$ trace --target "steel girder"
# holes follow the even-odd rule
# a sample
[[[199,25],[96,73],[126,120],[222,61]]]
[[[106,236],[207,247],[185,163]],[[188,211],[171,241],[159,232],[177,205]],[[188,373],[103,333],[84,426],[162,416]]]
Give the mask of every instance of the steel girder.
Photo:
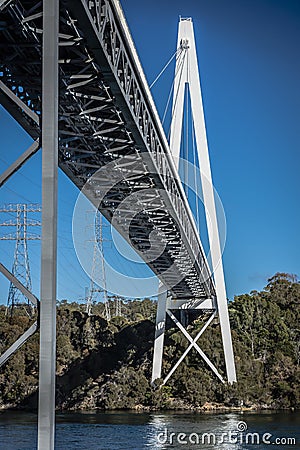
[[[61,168],[80,190],[85,187],[84,192],[143,258],[147,251],[147,263],[159,277],[175,298],[210,298],[215,296],[215,288],[193,217],[172,159],[167,142],[120,7],[116,0],[62,0],[60,8],[59,57],[59,164]],[[35,140],[40,136],[40,127],[35,117],[41,117],[41,64],[42,34],[42,2],[29,0],[18,0],[5,3],[1,12],[0,44],[1,48],[0,91],[0,102]],[[140,212],[130,219],[130,225],[128,229],[129,197],[137,194]],[[12,92],[35,114],[31,119],[10,97]],[[155,244],[148,239],[155,231]],[[101,176],[97,179],[99,168]]]

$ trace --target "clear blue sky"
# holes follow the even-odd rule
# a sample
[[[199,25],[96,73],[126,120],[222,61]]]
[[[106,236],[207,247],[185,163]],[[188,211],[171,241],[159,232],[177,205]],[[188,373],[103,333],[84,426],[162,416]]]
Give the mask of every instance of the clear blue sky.
[[[193,17],[199,59],[202,90],[214,183],[224,205],[227,222],[227,238],[224,255],[224,262],[228,297],[264,287],[266,279],[278,271],[300,274],[299,202],[300,186],[299,179],[300,157],[300,51],[300,2],[296,0],[199,0],[138,2],[134,0],[123,0],[122,5],[147,78],[151,83],[176,48],[178,15]],[[59,174],[60,194],[58,298],[77,299],[84,296],[84,289],[89,280],[76,260],[71,237],[71,219],[77,193],[65,176]],[[40,155],[36,155],[0,192],[0,204],[8,202],[40,202]],[[4,111],[0,110],[1,141],[0,146],[0,170],[4,169],[20,151],[24,150],[31,141]],[[152,91],[159,110],[163,111],[171,82],[172,72],[171,68]],[[39,244],[32,243],[30,253],[34,290],[38,295]],[[11,268],[13,243],[0,242],[1,260]],[[8,285],[1,277],[0,290],[0,302],[6,302]],[[0,221],[6,220],[1,213]]]

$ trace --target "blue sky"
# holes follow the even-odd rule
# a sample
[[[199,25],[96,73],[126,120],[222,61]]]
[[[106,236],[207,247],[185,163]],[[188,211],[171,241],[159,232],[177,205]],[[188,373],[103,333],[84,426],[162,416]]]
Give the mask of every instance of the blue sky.
[[[178,15],[193,17],[197,46],[204,105],[214,184],[223,202],[227,221],[227,239],[224,254],[224,262],[228,297],[264,287],[267,278],[279,271],[300,274],[299,249],[300,195],[299,178],[300,156],[300,84],[300,2],[290,0],[202,0],[138,2],[134,0],[121,1],[147,80],[152,82],[176,48]],[[83,297],[89,279],[81,269],[74,252],[71,234],[71,220],[77,192],[62,173],[59,177],[60,194],[58,297],[73,300]],[[40,202],[40,154],[37,154],[0,192],[0,204],[11,202]],[[4,169],[14,158],[30,144],[30,140],[4,111],[0,110],[1,141],[0,146],[0,170]],[[173,74],[173,65],[152,89],[160,114],[164,109]],[[39,294],[39,244],[31,243],[30,254],[34,291]],[[10,268],[12,263],[13,244],[1,241],[1,260]],[[8,283],[1,277],[0,302],[6,302]],[[1,222],[8,218],[0,214]]]

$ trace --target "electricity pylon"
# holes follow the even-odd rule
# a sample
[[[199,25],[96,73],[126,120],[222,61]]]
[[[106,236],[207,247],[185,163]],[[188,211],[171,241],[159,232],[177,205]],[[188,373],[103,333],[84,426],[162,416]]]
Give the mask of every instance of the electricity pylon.
[[[28,217],[28,213],[41,213],[41,206],[36,204],[9,204],[0,208],[0,213],[13,214],[15,215],[15,219],[11,219],[7,221],[0,223],[0,227],[16,227],[15,233],[6,234],[0,237],[0,240],[12,241],[10,240],[16,241],[14,255],[14,259],[12,267],[12,273],[25,287],[30,292],[32,289],[31,277],[28,250],[28,240],[40,240],[40,235],[27,232],[29,227],[40,227],[42,222]],[[7,312],[9,309],[12,315],[15,305],[27,304],[30,308],[30,301],[11,281],[10,284],[7,303]]]
[[[116,304],[115,307],[115,316],[118,317],[122,316],[122,308],[121,310],[122,303],[120,297],[117,296],[115,299]]]
[[[97,211],[94,224],[95,228],[95,237],[93,253],[93,259],[91,275],[89,292],[86,296],[86,312],[91,316],[92,305],[95,300],[99,294],[103,293],[103,300],[105,311],[105,317],[107,321],[111,321],[111,315],[108,297],[107,292],[106,280],[105,265],[103,247],[104,238],[103,237],[103,219],[101,214]]]
[[[94,225],[95,229],[95,237],[93,253],[93,259],[90,283],[90,287],[86,288],[84,300],[86,301],[86,312],[88,315],[92,315],[92,306],[97,297],[97,294],[103,294],[104,312],[105,318],[109,321],[112,316],[122,316],[122,302],[120,297],[116,296],[113,298],[114,304],[113,312],[110,305],[110,301],[108,297],[107,290],[106,278],[103,243],[109,240],[103,237],[103,218],[101,214],[97,212]],[[98,287],[100,283],[101,287]]]

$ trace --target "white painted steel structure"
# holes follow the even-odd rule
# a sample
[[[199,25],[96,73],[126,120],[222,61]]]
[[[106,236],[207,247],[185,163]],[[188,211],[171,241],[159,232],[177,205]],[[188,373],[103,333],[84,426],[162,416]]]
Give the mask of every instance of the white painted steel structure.
[[[40,293],[41,297],[40,324],[39,390],[38,421],[38,450],[54,450],[55,430],[55,387],[56,365],[56,310],[57,288],[57,213],[58,181],[58,113],[59,93],[58,64],[59,0],[45,0],[43,4],[43,43],[42,66],[42,122],[41,126],[42,136],[42,225],[41,258],[41,286]]]
[[[186,18],[179,21],[177,48],[181,50],[181,57],[176,60],[170,141],[170,149],[173,155],[177,169],[179,172],[180,153],[182,133],[186,84],[189,88],[192,114],[197,149],[206,219],[213,272],[216,289],[216,300],[208,305],[203,302],[196,306],[204,311],[212,309],[216,311],[210,318],[208,324],[218,312],[221,329],[228,383],[236,382],[236,374],[229,319],[221,250],[215,202],[207,140],[199,73],[192,19]],[[196,340],[192,341],[182,324],[178,321],[167,304],[165,294],[159,294],[158,301],[158,310],[156,322],[156,332],[153,367],[152,382],[161,377],[161,373],[163,346],[163,339],[165,324],[165,313],[169,315],[209,366],[222,382],[222,377],[214,366],[198,346],[196,342],[206,327],[204,326]],[[175,300],[171,306],[185,311],[197,308],[189,302],[182,302],[177,306]],[[173,368],[165,378],[163,382],[167,382],[174,370]],[[182,359],[173,367],[177,368]]]

